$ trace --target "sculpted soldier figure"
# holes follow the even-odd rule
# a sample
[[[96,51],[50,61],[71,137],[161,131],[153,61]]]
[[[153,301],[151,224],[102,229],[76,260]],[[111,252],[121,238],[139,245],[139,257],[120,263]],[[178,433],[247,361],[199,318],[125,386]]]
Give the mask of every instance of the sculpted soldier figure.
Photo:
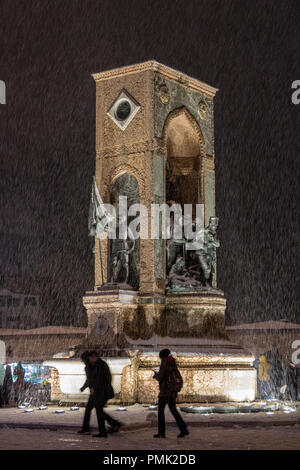
[[[194,248],[190,249],[191,243],[184,238],[180,240],[169,239],[167,245],[168,288],[174,290],[178,290],[190,288],[193,289],[213,288],[214,275],[216,260],[216,250],[220,245],[216,235],[219,220],[217,216],[210,217],[208,226],[203,231],[203,228],[196,233],[195,241],[193,239]]]
[[[168,233],[169,235],[166,245],[167,253],[167,272],[169,272],[176,261],[178,256],[185,257],[185,248],[186,240],[183,238],[174,238],[175,233],[174,232],[175,227],[174,226],[175,222],[174,217],[174,213],[171,212],[170,217],[170,224]],[[183,222],[182,215],[182,210],[180,204],[176,203],[176,202],[172,200],[167,202],[170,208],[175,207],[180,211],[180,217],[175,220],[179,223],[181,228],[182,233],[182,226]]]
[[[124,278],[122,282],[128,284],[130,269],[129,256],[133,251],[135,247],[135,241],[133,240],[132,248],[129,248],[128,240],[124,240],[124,249],[118,250],[116,256],[115,254],[113,258],[112,269],[112,282],[116,283],[121,282],[120,273],[123,267],[124,270]]]
[[[116,250],[113,255],[112,268],[112,278],[111,282],[116,283],[123,283],[128,284],[130,272],[130,259],[129,255],[134,251],[135,247],[135,240],[133,235],[129,227],[127,229],[127,237],[123,240],[118,240],[120,246],[121,243],[121,248]],[[123,270],[123,279],[120,279],[120,274]],[[131,247],[129,246],[131,241]]]
[[[169,273],[168,278],[168,287],[175,291],[190,289],[194,290],[203,288],[200,282],[192,277],[188,271],[185,266],[185,261],[183,257],[178,256],[175,263],[172,267]]]
[[[219,248],[220,243],[217,239],[216,235],[219,219],[214,216],[209,218],[209,225],[205,228],[204,232],[203,247],[195,252],[198,258],[199,263],[203,276],[206,287],[213,287],[213,279],[216,260],[216,248]]]

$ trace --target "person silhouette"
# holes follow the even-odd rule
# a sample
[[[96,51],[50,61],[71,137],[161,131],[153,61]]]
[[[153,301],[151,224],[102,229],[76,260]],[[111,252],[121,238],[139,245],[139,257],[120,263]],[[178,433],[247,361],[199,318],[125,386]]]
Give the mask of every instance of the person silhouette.
[[[186,424],[178,411],[176,407],[176,400],[178,392],[182,386],[182,379],[179,371],[177,367],[176,362],[169,349],[164,349],[160,351],[159,356],[161,360],[160,370],[154,374],[153,378],[159,382],[158,411],[158,433],[153,436],[155,438],[165,438],[165,418],[164,411],[167,404],[175,420],[180,431],[179,438],[182,438],[189,434]]]

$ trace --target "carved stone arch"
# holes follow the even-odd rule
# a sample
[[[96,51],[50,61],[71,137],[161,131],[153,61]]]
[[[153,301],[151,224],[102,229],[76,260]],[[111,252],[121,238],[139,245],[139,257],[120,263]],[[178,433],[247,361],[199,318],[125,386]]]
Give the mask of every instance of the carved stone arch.
[[[201,157],[205,157],[206,155],[205,140],[203,134],[199,125],[196,120],[192,115],[186,108],[184,106],[175,109],[169,113],[164,123],[162,135],[162,138],[165,148],[167,144],[166,140],[167,138],[167,132],[170,125],[172,121],[182,115],[183,115],[187,118],[194,130],[198,136],[199,141],[200,153]]]
[[[181,107],[170,112],[164,124],[162,137],[166,151],[166,199],[174,200],[182,205],[187,204],[193,204],[193,208],[198,203],[203,202],[203,179],[202,177],[203,161],[206,155],[205,142],[202,132],[196,120],[185,107]]]
[[[110,182],[109,186],[112,187],[112,186],[119,177],[126,173],[130,174],[130,175],[134,176],[137,181],[139,187],[140,197],[144,195],[145,193],[145,183],[144,179],[142,175],[142,171],[139,169],[130,165],[125,164],[121,164],[114,168],[110,176]]]

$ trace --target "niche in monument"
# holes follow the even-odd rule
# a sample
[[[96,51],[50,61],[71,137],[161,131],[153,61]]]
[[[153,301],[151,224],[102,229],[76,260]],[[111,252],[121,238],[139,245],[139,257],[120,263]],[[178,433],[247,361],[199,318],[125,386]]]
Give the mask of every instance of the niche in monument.
[[[201,172],[204,144],[204,140],[198,124],[186,108],[182,107],[172,112],[167,120],[164,131],[167,152],[166,169],[166,199],[170,207],[180,206],[185,216],[186,214],[185,205],[191,205],[193,221],[200,215],[196,213],[196,206],[202,202],[201,193]],[[167,251],[166,259],[167,291],[179,292],[201,290],[215,286],[213,276],[214,266],[211,262],[209,279],[205,278],[203,270],[210,255],[204,249],[194,250],[186,249],[189,241],[183,232],[180,240],[173,236],[166,244]],[[174,213],[171,212],[171,234],[174,226]],[[199,238],[202,234],[205,239],[203,227],[198,233]],[[211,254],[215,258],[215,246]],[[215,232],[212,238],[216,238]],[[194,231],[196,226],[194,223]]]
[[[124,221],[120,215],[119,206],[120,196],[125,196],[127,199],[127,206],[128,210],[133,204],[139,204],[140,199],[138,183],[135,177],[129,173],[125,173],[116,179],[112,186],[110,197],[110,203],[114,206],[116,213],[116,239],[111,239],[109,243],[108,262],[108,277],[113,282],[124,288],[130,288],[136,290],[139,288],[139,240],[133,238],[130,228],[130,224],[136,217],[127,216],[126,225],[127,229],[121,238],[121,225]]]
[[[167,145],[166,192],[166,200],[175,202],[184,207],[184,204],[192,204],[193,208],[201,200],[200,191],[200,174],[201,162],[200,141],[199,136],[195,129],[196,123],[193,125],[192,121],[193,119],[184,108],[173,117],[171,116],[166,125],[165,134],[165,138]]]

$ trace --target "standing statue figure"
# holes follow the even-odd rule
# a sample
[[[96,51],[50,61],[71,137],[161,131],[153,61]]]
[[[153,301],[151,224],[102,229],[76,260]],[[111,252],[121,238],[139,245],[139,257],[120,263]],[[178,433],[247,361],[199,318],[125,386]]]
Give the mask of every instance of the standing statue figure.
[[[111,283],[122,283],[127,284],[129,283],[130,269],[130,254],[134,251],[135,247],[135,239],[133,234],[129,227],[127,227],[127,232],[125,238],[116,240],[117,243],[115,243],[116,246],[113,254],[112,263],[112,274]]]
[[[170,217],[170,224],[168,228],[168,238],[166,243],[167,257],[167,273],[170,273],[171,268],[175,264],[178,257],[182,257],[184,259],[186,255],[185,249],[186,241],[182,235],[181,238],[174,238],[175,234],[175,214],[171,212]],[[182,229],[178,231],[183,233],[183,227],[184,219],[181,214],[180,217],[176,217],[176,221]],[[174,201],[171,200],[167,202],[170,208],[177,206],[176,207],[182,212],[181,205]]]
[[[131,240],[134,242],[130,248],[129,245],[128,240],[124,240],[123,243],[124,248],[117,251],[113,258],[112,267],[112,282],[116,283],[121,282],[120,275],[121,270],[123,269],[124,273],[122,282],[128,284],[130,271],[130,267],[129,256],[133,251],[135,247],[135,240]]]
[[[204,282],[206,287],[213,287],[214,281],[214,276],[216,260],[216,250],[220,245],[219,239],[218,241],[216,234],[219,220],[218,217],[211,216],[209,220],[209,224],[204,230],[203,247],[195,252],[196,256],[197,256]]]

